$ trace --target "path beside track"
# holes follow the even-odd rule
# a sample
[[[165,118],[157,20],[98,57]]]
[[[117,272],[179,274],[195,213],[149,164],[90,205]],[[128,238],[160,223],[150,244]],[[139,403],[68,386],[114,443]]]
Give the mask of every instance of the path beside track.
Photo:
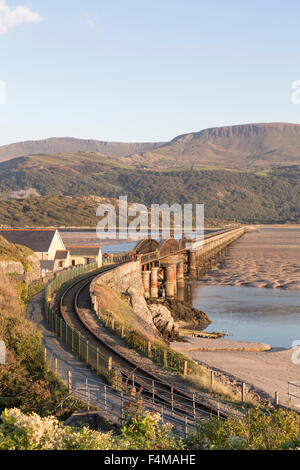
[[[27,311],[27,318],[33,322],[43,334],[43,344],[47,351],[47,357],[50,361],[51,355],[58,358],[58,372],[61,378],[66,383],[68,371],[71,371],[72,375],[72,386],[77,389],[85,389],[86,385],[86,378],[89,382],[98,383],[100,387],[106,382],[94,373],[82,362],[66,347],[59,340],[54,332],[49,327],[45,319],[43,306],[44,300],[44,291],[39,294],[28,304]]]

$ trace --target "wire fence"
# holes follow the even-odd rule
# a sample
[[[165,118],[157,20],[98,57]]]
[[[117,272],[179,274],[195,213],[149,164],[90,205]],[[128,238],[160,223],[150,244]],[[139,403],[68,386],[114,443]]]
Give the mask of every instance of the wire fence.
[[[101,413],[103,417],[121,426],[125,424],[134,410],[139,410],[143,412],[158,413],[160,416],[160,424],[171,423],[174,433],[182,437],[194,433],[201,422],[207,421],[208,417],[204,417],[195,406],[190,408],[189,413],[176,409],[176,396],[174,396],[174,402],[169,403],[159,398],[155,392],[152,397],[143,395],[142,391],[131,383],[126,383],[121,390],[108,384],[86,379],[85,383],[77,384],[73,387],[71,371],[64,374],[65,376],[59,373],[59,360],[51,355],[50,359],[45,350],[46,359],[49,366],[59,378],[68,384],[69,394],[57,407],[62,409],[68,400],[73,397],[86,403],[89,411],[96,408]]]
[[[95,348],[89,341],[65,322],[51,307],[50,303],[53,294],[65,284],[90,272],[96,272],[98,266],[94,263],[84,266],[80,266],[63,272],[47,286],[45,297],[45,309],[47,322],[49,326],[66,346],[94,371],[106,379],[108,384],[106,390],[114,389],[114,397],[118,396],[120,406],[122,395],[127,393],[128,389],[134,389],[142,384],[141,394],[143,399],[155,406],[160,407],[166,421],[171,408],[172,418],[180,416],[179,421],[185,421],[181,416],[185,416],[188,422],[188,427],[194,426],[199,420],[210,419],[214,416],[221,419],[225,416],[220,410],[228,407],[228,403],[223,400],[199,393],[188,394],[183,390],[176,388],[177,393],[172,386],[150,378],[134,371],[130,373],[114,364],[112,357],[102,351],[100,347]],[[148,357],[160,364],[176,371],[180,370],[184,375],[188,373],[188,364],[180,354],[178,359],[165,353],[169,351],[148,343],[143,344],[142,351]],[[123,339],[130,333],[122,325],[105,316],[106,326],[118,332]],[[240,416],[244,411],[243,406],[238,406],[225,413]],[[245,388],[243,383],[241,391],[242,402],[245,396]],[[58,358],[54,358],[54,368],[57,372]],[[213,373],[211,379],[211,389],[213,385]],[[65,382],[70,386],[68,378]],[[119,420],[122,417],[119,412]],[[85,402],[87,397],[85,393]]]

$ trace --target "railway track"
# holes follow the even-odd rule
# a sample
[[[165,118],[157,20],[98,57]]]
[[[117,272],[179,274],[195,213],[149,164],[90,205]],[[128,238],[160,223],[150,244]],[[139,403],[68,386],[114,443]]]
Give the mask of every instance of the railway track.
[[[221,412],[217,407],[211,406],[196,399],[190,394],[182,390],[177,389],[170,384],[141,367],[130,359],[121,354],[102,337],[94,318],[90,315],[91,305],[89,290],[90,285],[93,279],[101,273],[100,272],[75,282],[64,291],[59,300],[59,310],[63,320],[89,342],[89,344],[95,348],[101,347],[101,355],[107,358],[112,358],[112,362],[113,368],[121,372],[123,384],[130,385],[142,390],[142,396],[154,403],[162,403],[174,413],[178,413],[186,415],[193,419],[196,415],[198,419],[207,419],[208,415],[226,419],[226,414]],[[115,265],[102,271],[105,272],[114,269]],[[150,386],[155,382],[155,388]]]

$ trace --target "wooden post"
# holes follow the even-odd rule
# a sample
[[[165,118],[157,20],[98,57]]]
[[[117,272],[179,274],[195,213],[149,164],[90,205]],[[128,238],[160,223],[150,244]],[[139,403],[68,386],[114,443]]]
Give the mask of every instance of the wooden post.
[[[72,392],[72,376],[71,371],[68,371],[68,391],[70,395]]]
[[[122,325],[121,336],[121,338],[124,338],[124,325]]]
[[[147,354],[148,358],[151,358],[151,343],[152,342],[148,341],[147,350]]]
[[[196,404],[195,397],[195,393],[193,393],[193,414],[195,420],[196,418]]]
[[[99,365],[100,359],[99,352],[99,348],[97,348],[97,374],[99,373],[100,363]]]
[[[155,403],[155,382],[153,379],[152,384],[152,401],[154,405]]]
[[[104,385],[104,402],[105,412],[105,416],[107,413],[107,387],[108,386]]]
[[[184,363],[184,370],[183,374],[185,378],[186,377],[188,373],[188,363],[186,360]]]
[[[116,329],[115,328],[115,321],[116,320],[112,319],[111,326],[112,330]]]
[[[275,404],[278,409],[279,406],[279,396],[278,392],[275,392]]]
[[[89,361],[89,342],[87,339],[86,344],[86,362],[88,365]]]
[[[54,365],[55,372],[56,377],[58,374],[58,360],[59,359],[55,358],[55,367]]]
[[[243,404],[245,401],[245,390],[246,392],[245,388],[245,384],[243,381],[242,386],[242,400],[241,400]]]
[[[46,364],[47,362],[47,350],[45,346],[44,351],[44,360]]]
[[[109,357],[108,360],[108,371],[110,372],[112,369],[112,357]]]
[[[174,411],[174,389],[175,388],[171,387],[171,399],[172,411],[172,415]]]
[[[185,419],[185,438],[187,438],[188,434],[188,418],[186,414]]]
[[[163,360],[164,368],[167,368],[168,367],[167,354],[167,350],[164,350],[164,356]]]
[[[121,394],[121,425],[123,425],[123,409],[124,405],[123,403],[124,397],[124,393],[122,389]]]
[[[211,392],[213,389],[214,374],[214,371],[211,371],[210,384]]]

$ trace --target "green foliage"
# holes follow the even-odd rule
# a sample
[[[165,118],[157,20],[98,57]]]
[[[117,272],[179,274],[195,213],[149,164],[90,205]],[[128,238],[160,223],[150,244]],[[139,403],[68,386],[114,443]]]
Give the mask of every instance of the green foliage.
[[[59,164],[55,156],[53,165],[40,158],[37,164],[32,156],[24,166],[16,162],[13,168],[0,167],[0,190],[3,196],[0,211],[0,224],[8,224],[14,226],[30,225],[59,226],[69,225],[76,226],[94,226],[97,222],[96,213],[97,201],[87,198],[92,194],[108,198],[117,198],[121,195],[127,195],[130,202],[142,203],[146,205],[168,203],[205,203],[206,219],[233,220],[246,223],[284,223],[288,221],[299,223],[300,219],[300,166],[283,166],[265,171],[246,171],[206,168],[186,168],[165,170],[161,169],[153,170],[127,169],[117,165],[91,162],[83,158],[79,162]],[[11,190],[35,188],[42,196],[19,200],[8,200],[7,195]]]
[[[159,425],[160,416],[152,413],[146,413],[135,417],[126,424],[122,431],[122,435],[118,436],[108,433],[93,431],[87,428],[76,429],[69,427],[64,427],[56,418],[52,417],[41,418],[40,416],[34,413],[26,414],[17,409],[12,409],[3,411],[0,426],[0,450],[128,450],[132,449],[143,450],[151,450],[155,449],[160,450],[177,450],[185,448],[183,442],[172,435],[170,427],[165,425],[160,428]]]
[[[7,364],[0,367],[0,410],[8,406],[14,405],[25,411],[35,410],[44,416],[50,412],[57,413],[57,406],[68,394],[67,388],[47,369],[44,358],[41,340],[41,334],[32,323],[25,318],[25,309],[24,300],[28,299],[29,293],[24,284],[2,275],[0,279],[0,323],[1,339],[5,342],[7,349]]]
[[[159,414],[151,413],[147,413],[143,414],[138,414],[131,418],[122,430],[122,434],[129,444],[129,448],[133,449],[154,450],[179,450],[185,448],[182,440],[176,438],[172,433],[172,427],[169,425],[164,425],[160,426],[159,422],[161,418]]]
[[[275,410],[270,412],[254,409],[252,409],[240,419],[229,417],[227,421],[219,421],[215,419],[210,422],[202,423],[199,425],[196,436],[189,439],[189,446],[194,449],[200,448],[207,448],[213,450],[223,449],[230,450],[246,449],[251,450],[275,450],[293,446],[296,447],[300,437],[300,416],[290,411],[280,410]]]

